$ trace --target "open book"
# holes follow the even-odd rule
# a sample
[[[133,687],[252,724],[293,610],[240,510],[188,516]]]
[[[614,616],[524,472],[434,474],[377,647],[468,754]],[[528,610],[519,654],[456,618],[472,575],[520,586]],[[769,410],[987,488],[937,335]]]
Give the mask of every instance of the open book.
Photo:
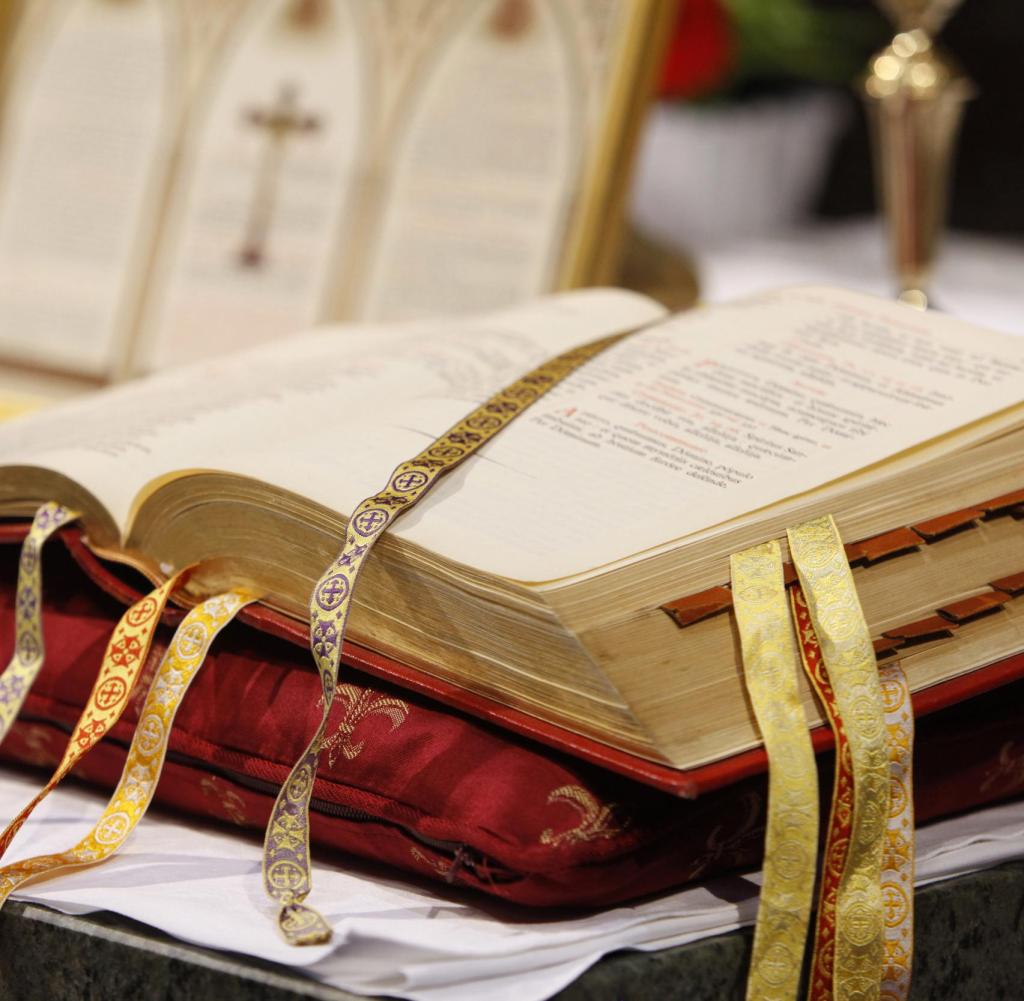
[[[1024,487],[1024,341],[859,294],[818,288],[796,288],[669,317],[649,299],[612,289],[566,293],[503,312],[449,322],[328,328],[231,358],[143,380],[0,426],[0,513],[23,516],[50,498],[82,510],[91,546],[105,557],[130,563],[155,580],[195,562],[194,593],[246,582],[266,590],[269,605],[302,620],[313,584],[337,551],[349,510],[386,484],[389,473],[494,392],[549,355],[616,331],[643,328],[581,368],[449,475],[383,538],[362,575],[349,628],[352,640],[430,675],[635,755],[687,770],[757,745],[759,737],[745,697],[732,616],[723,613],[681,628],[660,606],[729,581],[729,553],[783,534],[787,526],[830,511],[851,543],[1007,496]],[[1024,570],[1024,533],[1014,517],[981,517],[972,528],[854,570],[871,633],[877,637]],[[1024,648],[1024,602],[1008,601],[945,638],[905,647],[902,661],[915,690],[970,671]],[[807,715],[820,718],[807,689]]]
[[[657,40],[672,4],[662,0],[307,0],[35,0],[23,4],[0,80],[0,360],[34,369],[51,368],[99,382],[261,343],[330,319],[387,320],[485,310],[556,289],[608,280],[615,265],[621,204],[633,140],[657,65]]]

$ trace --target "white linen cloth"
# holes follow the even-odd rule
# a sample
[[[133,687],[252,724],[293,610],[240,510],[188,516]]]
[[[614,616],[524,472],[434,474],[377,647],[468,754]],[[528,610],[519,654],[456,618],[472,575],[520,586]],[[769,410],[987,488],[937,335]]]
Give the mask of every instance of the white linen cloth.
[[[286,964],[323,983],[365,994],[381,993],[425,1001],[541,1001],[569,983],[604,954],[625,947],[651,950],[690,942],[754,923],[759,873],[731,875],[638,904],[568,919],[494,904],[481,897],[425,888],[402,881],[396,874],[367,876],[317,861],[312,900],[336,930],[332,944],[308,949],[289,948],[279,939],[260,884],[260,839],[157,812],[146,817],[118,855],[101,865],[27,886],[15,896],[73,914],[101,909],[122,914],[184,941]],[[1024,857],[1024,801],[933,824],[919,831],[917,885]],[[15,839],[4,862],[70,848],[100,815],[106,797],[71,782],[50,795]],[[0,815],[12,817],[40,786],[40,778],[0,769]]]
[[[881,220],[820,224],[787,233],[710,248],[695,254],[702,299],[712,303],[726,301],[776,287],[798,284],[822,284],[840,286],[884,296],[894,296],[895,280],[887,261],[887,250]],[[1024,286],[1019,279],[1024,271],[1024,241],[953,232],[945,236],[932,287],[934,304],[942,311],[966,321],[1014,334],[1024,334]],[[685,234],[680,234],[675,245],[685,245]]]

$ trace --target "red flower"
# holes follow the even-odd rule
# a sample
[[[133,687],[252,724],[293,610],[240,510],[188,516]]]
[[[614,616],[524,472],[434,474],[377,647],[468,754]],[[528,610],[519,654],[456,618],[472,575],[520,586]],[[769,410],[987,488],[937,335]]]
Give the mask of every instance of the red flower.
[[[660,90],[661,96],[683,98],[700,96],[708,93],[720,85],[734,66],[736,50],[732,24],[722,0],[681,0],[672,37],[663,66]]]

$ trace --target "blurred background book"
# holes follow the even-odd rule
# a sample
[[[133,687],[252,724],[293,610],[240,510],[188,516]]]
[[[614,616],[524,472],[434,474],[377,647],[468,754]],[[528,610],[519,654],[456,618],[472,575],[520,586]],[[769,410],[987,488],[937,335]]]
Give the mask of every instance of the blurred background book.
[[[10,365],[99,383],[222,353],[334,320],[390,321],[498,307],[553,289],[613,280],[629,156],[658,67],[671,6],[657,0],[25,0],[8,5],[0,157],[0,353]]]
[[[478,310],[581,284],[617,283],[647,291],[675,309],[785,283],[822,281],[891,295],[897,290],[881,233],[862,83],[870,59],[892,39],[895,27],[867,0],[216,0],[0,0],[0,392],[5,413],[123,378],[271,340],[321,322],[391,320]],[[966,109],[951,180],[950,237],[934,281],[940,307],[1004,329],[1024,329],[1015,277],[1024,263],[1021,110],[1015,87],[1024,16],[1018,5],[965,2],[941,30],[941,43],[976,86]]]

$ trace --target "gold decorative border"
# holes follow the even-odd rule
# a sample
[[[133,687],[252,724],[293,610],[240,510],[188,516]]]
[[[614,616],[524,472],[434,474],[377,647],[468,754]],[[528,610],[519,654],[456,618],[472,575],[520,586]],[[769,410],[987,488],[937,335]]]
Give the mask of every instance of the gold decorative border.
[[[797,1001],[814,889],[819,821],[818,785],[815,758],[798,689],[799,659],[784,588],[780,545],[774,540],[732,555],[730,562],[746,685],[768,756],[768,795],[763,875],[746,997],[755,1001]]]
[[[653,96],[678,6],[679,0],[633,0],[624,4],[624,17],[628,18],[626,36],[610,79],[605,125],[592,160],[581,181],[579,197],[563,245],[562,263],[555,288],[562,289],[613,282],[617,274],[625,224],[624,212],[633,161],[646,110]]]
[[[853,809],[849,843],[837,891],[834,978],[834,1001],[879,1001],[884,953],[884,919],[881,874],[890,798],[888,748],[882,696],[874,652],[842,542],[831,516],[824,516],[788,530],[789,547],[807,603],[808,610],[848,740],[853,776]]]

